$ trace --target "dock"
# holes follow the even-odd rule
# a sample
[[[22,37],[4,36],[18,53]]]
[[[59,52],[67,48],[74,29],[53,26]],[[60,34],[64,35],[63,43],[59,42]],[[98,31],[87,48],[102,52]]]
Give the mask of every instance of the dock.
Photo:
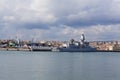
[[[33,51],[31,49],[25,48],[0,48],[0,51]]]

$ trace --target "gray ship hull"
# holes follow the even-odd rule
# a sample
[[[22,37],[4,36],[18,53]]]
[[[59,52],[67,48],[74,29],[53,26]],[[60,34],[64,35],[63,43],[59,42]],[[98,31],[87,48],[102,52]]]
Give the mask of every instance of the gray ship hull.
[[[50,47],[36,47],[32,48],[32,51],[52,51],[52,48]]]
[[[77,48],[79,49],[75,48],[77,49],[73,48],[59,48],[59,51],[62,52],[94,52],[98,51],[94,48]]]

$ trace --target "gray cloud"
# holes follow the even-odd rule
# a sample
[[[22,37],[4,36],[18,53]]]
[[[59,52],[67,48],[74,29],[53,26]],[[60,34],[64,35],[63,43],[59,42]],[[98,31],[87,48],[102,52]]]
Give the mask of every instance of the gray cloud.
[[[16,24],[17,27],[29,29],[49,29],[49,27],[50,25],[43,23],[36,23],[30,22],[32,23],[28,22],[30,23],[25,23],[21,24],[17,25],[19,24]]]
[[[118,0],[104,0],[106,1],[98,0],[77,0],[71,1],[65,0],[67,1],[61,0],[60,2],[56,1],[52,2],[57,6],[55,8],[53,4],[53,8],[55,15],[57,15],[59,19],[58,22],[60,22],[60,24],[62,24],[75,27],[78,26],[78,27],[83,26],[97,25],[98,24],[104,25],[115,24],[120,23],[120,14],[117,13],[120,13],[119,8],[120,7],[118,2],[120,1]]]
[[[67,25],[73,27],[87,26],[100,24],[103,25],[116,24],[120,22],[120,12],[119,10],[120,6],[120,1],[118,0],[104,0],[106,1],[98,0],[78,0],[73,0],[75,1],[69,0],[62,0],[60,1],[56,0],[52,1],[46,0],[34,0],[29,1],[29,0],[24,1],[16,0],[17,1],[12,0],[9,4],[8,1],[9,0],[2,0],[1,3],[2,4],[1,7],[0,12],[1,12],[3,16],[7,16],[11,15],[15,17],[18,21],[17,23],[23,22],[24,24],[26,21],[26,24],[30,22],[34,23],[33,24],[33,26],[35,22],[39,22],[39,25],[43,25],[43,23],[47,25],[51,24],[55,26],[58,25],[62,25],[60,24]],[[6,4],[7,2],[7,5],[3,5]],[[29,29],[29,26],[25,26],[28,27]]]
[[[118,30],[113,28],[115,25],[118,29],[120,22],[120,0],[59,0],[61,1],[55,0],[11,0],[12,1],[6,0],[0,0],[0,25],[1,31],[0,29],[0,34],[4,34],[1,37],[13,35],[17,34],[17,29],[22,35],[22,37],[28,36],[27,37],[31,38],[31,35],[35,35],[38,33],[40,34],[36,37],[39,38],[41,37],[45,39],[51,38],[62,39],[64,38],[65,39],[72,37],[76,37],[75,35],[79,36],[80,35],[82,31],[90,35],[90,37],[93,34],[97,34],[94,36],[100,36],[96,38],[93,39],[106,39],[106,41],[109,36],[113,36],[115,37],[113,38],[119,39],[119,36],[114,36],[119,34]],[[95,28],[97,28],[104,31],[102,33],[98,31],[98,33],[97,33],[93,30],[97,30]],[[107,33],[103,30],[106,28],[108,29],[110,28]],[[89,32],[89,30],[91,30],[91,34]],[[45,33],[46,37],[41,35],[44,35]],[[90,26],[94,26],[94,29],[93,27]],[[36,34],[33,33],[37,32]],[[110,25],[111,27],[111,28],[109,27]],[[29,35],[29,36],[26,35],[30,34]],[[114,35],[113,33],[114,30]]]

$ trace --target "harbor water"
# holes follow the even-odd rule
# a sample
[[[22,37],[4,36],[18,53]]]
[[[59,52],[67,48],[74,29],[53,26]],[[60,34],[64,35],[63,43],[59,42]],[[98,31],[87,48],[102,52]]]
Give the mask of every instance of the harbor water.
[[[118,52],[78,52],[70,52],[72,53],[66,52],[38,52],[20,51],[0,51],[0,80],[120,80],[120,53]]]

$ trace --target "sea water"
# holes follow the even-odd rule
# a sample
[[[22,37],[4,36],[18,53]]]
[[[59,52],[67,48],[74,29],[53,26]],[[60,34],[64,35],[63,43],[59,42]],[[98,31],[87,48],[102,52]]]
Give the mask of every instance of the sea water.
[[[120,53],[114,52],[71,52],[73,53],[65,52],[34,52],[10,51],[0,51],[0,80],[120,80]]]

